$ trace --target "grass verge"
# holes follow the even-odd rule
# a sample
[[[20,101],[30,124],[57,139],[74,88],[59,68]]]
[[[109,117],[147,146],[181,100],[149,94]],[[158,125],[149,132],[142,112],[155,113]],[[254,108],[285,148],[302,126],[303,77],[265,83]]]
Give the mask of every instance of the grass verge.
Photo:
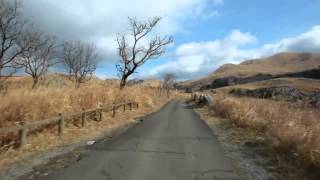
[[[227,120],[230,123],[237,127],[248,128],[260,133],[263,134],[270,144],[275,148],[277,152],[284,154],[292,160],[305,168],[310,173],[314,173],[313,176],[318,176],[316,171],[320,166],[320,126],[319,122],[320,112],[318,109],[304,108],[294,108],[285,102],[278,102],[270,100],[250,98],[242,98],[215,94],[215,102],[213,106],[209,107],[214,113],[217,116]]]

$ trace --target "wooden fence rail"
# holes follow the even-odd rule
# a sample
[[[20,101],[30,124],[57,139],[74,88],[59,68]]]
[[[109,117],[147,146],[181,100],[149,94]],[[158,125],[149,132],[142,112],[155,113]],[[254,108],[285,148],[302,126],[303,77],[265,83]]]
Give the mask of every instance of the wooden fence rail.
[[[139,107],[138,103],[134,102],[127,102],[129,103],[125,103],[117,104],[113,103],[111,107],[109,106],[104,106],[93,109],[88,109],[90,110],[83,109],[80,112],[64,113],[59,114],[59,116],[50,118],[43,120],[29,123],[23,122],[16,126],[10,127],[6,127],[0,128],[0,134],[13,133],[17,133],[18,135],[18,147],[20,148],[27,143],[27,136],[29,131],[31,131],[43,128],[44,126],[53,125],[58,125],[58,135],[61,136],[63,135],[64,127],[67,122],[75,118],[80,118],[81,126],[81,127],[85,127],[87,120],[88,115],[95,115],[95,117],[97,121],[101,121],[102,119],[102,112],[112,112],[112,117],[116,116],[117,109],[123,107],[123,112],[127,111],[126,110],[126,106],[128,106],[131,111],[134,105],[135,105],[137,109]]]

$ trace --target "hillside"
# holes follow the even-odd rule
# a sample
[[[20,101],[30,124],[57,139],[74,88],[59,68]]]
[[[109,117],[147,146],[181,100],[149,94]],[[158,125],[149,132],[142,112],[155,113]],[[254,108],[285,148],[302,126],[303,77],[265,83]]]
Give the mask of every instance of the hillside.
[[[235,75],[236,76],[247,76],[254,75],[259,73],[266,74],[280,74],[294,72],[304,71],[310,69],[317,68],[320,64],[320,53],[280,53],[270,57],[264,58],[245,61],[237,65],[232,65],[228,64],[223,66],[218,69],[212,74],[209,76],[220,76],[218,77]]]
[[[267,80],[254,82],[252,83],[242,84],[231,86],[223,87],[218,89],[220,93],[221,92],[227,93],[229,92],[233,89],[243,89],[252,90],[264,88],[275,87],[291,87],[305,92],[320,91],[320,80],[315,79],[301,78],[277,78],[275,79]]]
[[[237,65],[233,64],[226,64],[222,66],[206,77],[198,80],[190,81],[180,84],[180,88],[194,88],[196,89],[205,87],[211,84],[216,80],[231,77],[240,79],[243,78],[254,78],[259,75],[258,80],[265,80],[269,77],[278,76],[285,74],[289,74],[306,71],[320,67],[320,53],[295,53],[291,52],[289,53],[280,53],[269,57],[245,61]]]
[[[146,87],[151,87],[156,88],[161,86],[162,85],[162,81],[161,80],[153,79],[133,79],[129,81],[128,80],[128,85],[130,86],[134,85],[138,85]]]

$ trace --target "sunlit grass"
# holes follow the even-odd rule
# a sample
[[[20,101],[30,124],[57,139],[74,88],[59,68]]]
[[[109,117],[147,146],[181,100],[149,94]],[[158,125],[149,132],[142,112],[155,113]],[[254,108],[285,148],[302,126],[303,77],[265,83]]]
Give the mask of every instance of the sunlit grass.
[[[318,109],[302,108],[299,109],[290,107],[288,103],[262,99],[244,98],[239,98],[227,96],[216,95],[215,98],[216,102],[213,108],[218,116],[229,119],[234,124],[238,126],[252,128],[256,130],[261,131],[266,134],[267,137],[275,147],[286,152],[294,152],[305,162],[309,164],[315,164],[320,165],[320,118],[320,112]]]

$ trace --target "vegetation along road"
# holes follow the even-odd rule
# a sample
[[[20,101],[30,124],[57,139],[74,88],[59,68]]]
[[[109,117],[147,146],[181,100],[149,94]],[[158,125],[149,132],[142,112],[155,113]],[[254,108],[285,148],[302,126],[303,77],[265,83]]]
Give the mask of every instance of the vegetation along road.
[[[136,180],[148,179],[157,180],[175,180],[180,179],[187,180],[192,179],[196,180],[215,179],[240,179],[236,172],[231,160],[225,155],[216,138],[212,133],[208,126],[197,116],[189,106],[182,102],[174,101],[167,105],[160,111],[145,118],[143,122],[126,132],[111,140],[106,141],[102,141],[93,145],[89,151],[89,155],[78,162],[64,169],[54,172],[43,178],[47,180],[67,179],[70,180],[104,179],[117,180],[127,179]]]

